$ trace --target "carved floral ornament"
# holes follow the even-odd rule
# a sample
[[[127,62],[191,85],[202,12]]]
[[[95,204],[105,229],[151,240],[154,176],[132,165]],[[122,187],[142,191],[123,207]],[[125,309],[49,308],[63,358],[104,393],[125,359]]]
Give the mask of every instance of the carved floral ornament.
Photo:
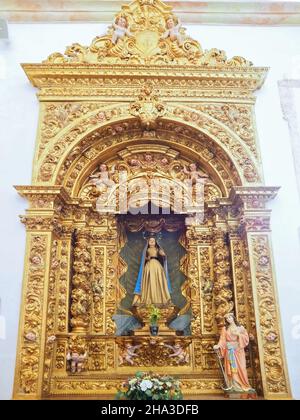
[[[41,398],[58,395],[113,395],[123,376],[127,378],[132,368],[128,355],[132,350],[138,355],[138,366],[170,366],[169,357],[176,349],[181,358],[172,359],[172,369],[182,375],[184,393],[193,395],[220,389],[220,380],[212,347],[219,327],[223,325],[225,314],[234,310],[238,317],[257,338],[253,345],[254,364],[248,369],[258,382],[261,373],[265,395],[288,394],[287,376],[284,367],[269,244],[265,236],[269,230],[269,212],[266,208],[267,201],[275,196],[277,189],[263,186],[259,153],[257,147],[253,108],[255,102],[253,92],[262,85],[267,69],[253,67],[250,62],[240,57],[228,60],[224,52],[216,49],[204,52],[198,42],[190,38],[169,7],[158,0],[137,0],[123,8],[106,35],[97,37],[88,48],[74,43],[64,54],[54,53],[43,64],[28,64],[23,66],[33,85],[39,88],[41,112],[32,186],[17,186],[18,192],[29,200],[29,208],[22,220],[28,231],[28,246],[25,269],[25,280],[15,393],[17,397]],[[150,349],[147,342],[134,350],[129,346],[135,346],[130,337],[115,337],[116,327],[113,317],[126,292],[119,280],[128,268],[120,255],[123,239],[119,216],[97,214],[93,202],[100,193],[93,187],[109,188],[123,169],[130,179],[159,177],[166,181],[191,179],[197,171],[206,181],[205,201],[207,210],[203,223],[188,226],[180,242],[187,252],[179,266],[187,279],[182,286],[182,294],[187,302],[182,313],[190,308],[193,315],[191,337],[178,337],[178,341]],[[100,166],[107,170],[108,176],[103,183]],[[194,162],[197,169],[189,169]]]
[[[92,42],[90,46],[83,46],[77,43],[73,44],[66,49],[65,54],[57,53],[52,53],[44,63],[49,64],[95,63],[108,64],[124,63],[136,65],[140,64],[155,65],[177,65],[207,66],[216,67],[220,66],[235,67],[249,67],[253,64],[244,58],[238,56],[228,59],[225,52],[215,48],[204,52],[199,43],[188,36],[181,23],[172,12],[171,8],[159,0],[149,1],[136,0],[128,5],[124,5],[105,35],[97,36]]]
[[[201,97],[246,98],[253,101],[252,93],[263,85],[268,68],[253,67],[251,62],[242,57],[236,56],[228,60],[225,52],[216,48],[204,52],[198,42],[190,38],[170,8],[159,0],[148,4],[135,0],[131,4],[123,6],[106,34],[95,38],[90,46],[83,46],[77,43],[67,47],[65,54],[53,53],[41,64],[23,64],[24,69],[33,85],[41,89],[40,97],[58,97],[71,96],[113,98],[124,96],[128,98],[135,96],[138,88],[148,79],[153,79],[155,84],[159,84],[165,96],[180,97],[184,87],[186,97]],[[79,107],[71,105],[72,111],[76,112]],[[184,73],[180,67],[184,65]],[[64,114],[63,109],[59,116]],[[170,83],[174,89],[170,89]]]
[[[88,114],[69,126],[50,140],[43,140],[48,143],[47,149],[43,144],[39,161],[40,168],[36,174],[39,181],[50,181],[51,177],[62,167],[62,163],[69,166],[74,159],[90,144],[94,144],[96,140],[103,138],[103,150],[108,148],[104,137],[110,137],[109,146],[120,141],[119,136],[129,134],[133,130],[137,131],[144,127],[150,130],[149,139],[156,140],[157,134],[153,128],[156,128],[169,131],[173,142],[183,142],[186,136],[193,138],[198,137],[200,141],[205,138],[211,143],[213,138],[219,146],[222,154],[230,155],[235,162],[231,167],[230,172],[235,168],[240,168],[241,177],[248,183],[257,183],[260,179],[258,164],[247,144],[236,134],[213,118],[196,110],[192,110],[186,107],[167,107],[152,94],[142,96],[142,91],[140,100],[133,102],[130,106],[112,107]],[[139,121],[133,120],[132,114],[136,115]],[[140,138],[145,136],[142,131]],[[86,151],[85,156],[89,156]],[[57,178],[56,183],[60,182]],[[188,141],[187,145],[192,143]],[[193,139],[196,148],[196,143]]]

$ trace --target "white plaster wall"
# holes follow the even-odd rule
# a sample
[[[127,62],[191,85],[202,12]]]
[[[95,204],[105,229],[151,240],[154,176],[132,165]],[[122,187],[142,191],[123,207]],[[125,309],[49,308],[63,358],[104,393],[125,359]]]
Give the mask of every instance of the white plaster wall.
[[[93,24],[43,24],[29,25],[10,25],[10,44],[0,44],[0,191],[1,195],[0,222],[0,298],[2,302],[1,314],[6,324],[6,335],[5,339],[0,335],[0,399],[7,399],[11,397],[13,380],[25,241],[25,230],[18,220],[18,215],[23,213],[26,206],[25,201],[18,197],[12,186],[16,184],[29,184],[38,116],[38,104],[35,95],[35,89],[31,87],[19,65],[20,62],[39,62],[55,51],[63,51],[66,46],[74,42],[89,44],[93,37],[104,32],[106,26]],[[257,126],[260,140],[266,183],[270,185],[281,185],[282,188],[277,199],[272,203],[273,213],[273,242],[286,351],[294,397],[300,399],[300,293],[299,270],[300,247],[297,230],[300,225],[300,207],[294,172],[292,155],[287,124],[282,118],[277,82],[288,74],[296,57],[300,55],[300,28],[294,27],[289,28],[269,27],[191,26],[188,30],[191,36],[199,40],[205,49],[215,47],[226,50],[229,56],[242,55],[251,60],[258,66],[270,66],[271,70],[263,89],[258,92],[257,109]]]

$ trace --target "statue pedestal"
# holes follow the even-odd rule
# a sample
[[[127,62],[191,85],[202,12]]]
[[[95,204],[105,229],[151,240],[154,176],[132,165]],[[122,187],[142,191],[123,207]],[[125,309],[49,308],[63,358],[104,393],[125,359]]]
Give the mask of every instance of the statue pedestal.
[[[243,392],[235,392],[225,391],[224,396],[225,398],[230,399],[257,399],[257,394],[255,391],[242,393]]]
[[[176,308],[172,304],[168,306],[159,308],[161,313],[161,317],[158,322],[157,325],[159,329],[158,332],[158,336],[176,336],[176,331],[169,328],[168,324],[173,318],[176,314]],[[135,330],[133,333],[134,336],[144,336],[150,335],[150,329],[149,308],[146,306],[141,306],[135,306],[133,312],[133,313],[142,324],[142,328]]]
[[[164,323],[157,323],[159,329],[157,335],[160,336],[176,336],[176,331],[171,329]],[[135,336],[145,336],[150,335],[150,323],[145,323],[143,327],[140,329],[134,331],[133,334]]]
[[[191,368],[191,361],[192,341],[191,337],[152,336],[147,335],[132,337],[134,336],[120,337],[116,338],[116,341],[118,349],[118,368],[131,367],[135,371],[139,368],[143,369],[150,368],[155,370],[166,367],[178,368],[182,371],[185,371]]]

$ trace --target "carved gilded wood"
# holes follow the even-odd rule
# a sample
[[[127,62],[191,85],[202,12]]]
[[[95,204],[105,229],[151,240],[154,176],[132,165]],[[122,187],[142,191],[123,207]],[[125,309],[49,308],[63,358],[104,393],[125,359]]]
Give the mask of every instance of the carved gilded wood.
[[[88,48],[74,43],[64,54],[54,53],[41,64],[24,64],[23,68],[32,84],[37,87],[40,104],[40,117],[31,186],[16,186],[19,193],[28,199],[29,207],[22,219],[27,231],[27,244],[14,392],[15,399],[66,398],[112,398],[123,379],[139,369],[171,372],[182,380],[184,394],[192,396],[221,392],[221,380],[212,348],[226,313],[233,310],[254,337],[247,358],[250,379],[259,393],[266,398],[290,398],[290,393],[281,332],[269,230],[270,215],[265,203],[276,195],[277,190],[264,185],[254,118],[255,90],[262,86],[267,69],[255,67],[242,57],[227,58],[225,52],[215,49],[206,51],[181,28],[175,37],[165,36],[166,19],[177,21],[170,8],[158,0],[148,2],[137,0],[122,9],[115,22],[125,17],[130,32],[115,40],[113,27],[104,36],[95,38]],[[96,203],[99,196],[90,179],[104,163],[110,172],[125,170],[131,182],[142,177],[147,186],[152,178],[160,178],[166,183],[183,181],[184,167],[196,161],[206,177],[204,221],[188,225],[180,241],[186,252],[179,265],[186,278],[181,287],[186,303],[180,313],[192,312],[191,335],[176,339],[184,349],[185,359],[170,361],[168,349],[160,338],[153,345],[147,336],[137,338],[140,346],[133,367],[122,359],[124,348],[133,343],[131,337],[117,337],[114,317],[126,292],[119,280],[128,267],[119,254],[127,238],[118,217],[121,203],[119,199],[113,212],[97,213]],[[68,357],[73,351],[84,355],[82,363],[72,370]],[[173,210],[176,200],[171,196],[168,203]]]

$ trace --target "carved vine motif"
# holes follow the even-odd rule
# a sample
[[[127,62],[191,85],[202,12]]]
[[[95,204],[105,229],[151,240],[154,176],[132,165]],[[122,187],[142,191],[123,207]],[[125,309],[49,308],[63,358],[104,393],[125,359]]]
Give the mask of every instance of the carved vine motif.
[[[266,372],[267,386],[269,393],[287,393],[289,392],[283,364],[283,355],[280,342],[279,319],[275,300],[274,296],[273,273],[268,235],[256,235],[251,237],[251,246],[253,246],[255,266],[255,274],[257,285],[257,295],[260,317],[260,325],[263,342],[263,355]]]
[[[50,140],[57,135],[60,131],[66,127],[74,121],[84,116],[88,113],[92,111],[101,109],[102,104],[97,102],[87,103],[83,103],[66,102],[64,103],[45,103],[43,123],[41,127],[41,142],[39,146],[39,157],[45,149]],[[95,117],[95,121],[100,121],[105,119],[105,114],[102,115],[101,110]]]
[[[228,247],[225,240],[225,234],[220,230],[216,230],[214,236],[213,248],[214,258],[215,281],[213,290],[214,292],[214,303],[216,310],[216,318],[217,324],[219,328],[223,326],[224,321],[224,317],[226,314],[231,312],[234,306],[233,298],[232,285],[232,280],[230,274],[229,252]]]
[[[53,172],[66,148],[71,144],[76,142],[78,136],[82,137],[89,129],[100,123],[104,124],[105,123],[116,117],[120,118],[124,113],[124,108],[114,107],[113,109],[109,109],[104,112],[99,111],[88,116],[80,121],[80,124],[76,126],[71,126],[67,132],[55,142],[51,150],[44,156],[44,154],[41,155],[41,165],[39,179],[42,181],[49,181],[53,174]],[[103,129],[111,136],[124,131],[128,128],[128,123],[120,123],[114,128],[110,126]],[[81,154],[81,147],[74,147],[68,158],[70,164],[73,159]],[[128,109],[126,109],[126,113],[128,116]],[[68,167],[68,160],[66,164]]]
[[[104,320],[105,288],[105,274],[104,270],[105,264],[105,258],[106,254],[105,251],[105,247],[97,247],[95,249],[93,265],[93,272],[94,272],[92,281],[93,301],[93,331],[98,332],[103,332],[104,328]]]
[[[223,131],[212,121],[206,120],[207,127],[215,137],[215,134],[225,146],[233,151],[233,154],[236,158],[243,169],[245,178],[250,182],[253,182],[257,179],[256,170],[246,153],[238,142],[232,138]],[[59,158],[71,140],[72,141],[76,139],[77,135],[81,135],[87,128],[84,120],[81,125],[82,129],[78,128],[78,132],[75,130],[67,136],[60,139],[52,153],[46,157],[41,168],[41,180],[45,181],[50,179],[53,169],[58,161],[57,159]],[[110,136],[110,146],[112,141],[117,143],[119,135],[126,132],[132,124],[124,123],[120,123],[114,127],[111,126],[101,129],[101,137]],[[187,111],[177,109],[173,113],[187,121],[196,122],[197,120],[203,129],[203,127],[199,114],[191,114]],[[186,134],[188,134],[188,130],[181,127],[174,127],[173,122],[170,126],[171,132],[176,133],[176,137],[173,139],[179,142],[186,142],[186,140],[177,138],[186,130]],[[74,154],[68,158],[70,159],[75,158],[80,152],[81,148],[78,147],[78,151],[74,150]],[[95,134],[89,139],[94,141],[97,136]],[[89,142],[88,138],[86,138],[84,142],[85,143]],[[196,133],[191,133],[192,139]],[[159,128],[162,124],[158,124]],[[76,134],[76,138],[72,136]]]
[[[116,392],[122,384],[123,380],[117,379],[112,380],[108,379],[103,380],[99,379],[96,381],[92,379],[85,378],[84,380],[79,380],[68,381],[63,378],[58,378],[53,381],[53,387],[55,391],[54,395],[65,395],[67,391],[72,394],[85,392],[98,393],[100,394],[104,389],[108,391],[110,395],[115,395]],[[213,379],[183,379],[181,381],[182,385],[182,389],[185,395],[195,395],[199,391],[220,391],[221,380]]]
[[[201,336],[202,334],[201,324],[202,320],[201,308],[200,293],[199,268],[198,265],[198,253],[197,246],[198,236],[196,232],[195,233],[195,228],[190,226],[187,230],[186,234],[187,242],[185,245],[187,252],[186,258],[185,256],[182,266],[183,271],[187,278],[186,282],[184,286],[183,292],[186,297],[191,309],[193,316],[191,324],[191,331],[192,335],[197,336]]]
[[[197,109],[211,116],[217,120],[222,122],[230,128],[244,141],[256,158],[258,157],[257,144],[256,146],[255,134],[253,126],[252,115],[252,106],[248,105],[224,104],[207,104],[201,105],[193,106],[193,108]]]
[[[251,159],[238,141],[228,134],[213,121],[203,116],[199,115],[196,111],[192,112],[182,108],[176,108],[173,112],[176,117],[195,124],[199,125],[201,129],[206,128],[213,136],[217,136],[219,140],[232,154],[242,169],[245,177],[250,184],[260,179],[256,168]],[[63,136],[56,139],[55,145],[47,155],[42,155],[40,163],[40,168],[39,181],[49,181],[53,175],[53,172],[66,148],[84,134],[95,122],[95,118],[93,114],[89,119],[85,119],[81,121],[79,126],[73,128]],[[86,137],[80,144],[76,146],[65,162],[65,170],[69,167],[72,161],[80,155],[82,147],[86,148],[89,143],[94,143],[97,138],[111,137],[108,141],[110,146],[117,143],[120,135],[124,135],[131,130],[139,128],[139,123],[135,121],[133,122],[124,122],[113,125],[102,127],[95,133]],[[204,134],[194,131],[189,135],[189,128],[178,125],[174,127],[174,123],[158,122],[158,127],[164,129],[169,127],[170,131],[173,135],[174,141],[187,143],[189,147],[193,144],[183,138],[178,137],[182,135],[192,137],[201,135],[207,138]],[[111,114],[120,117],[128,112],[125,108],[116,108],[110,111]],[[91,154],[86,152],[84,156],[87,161],[92,157]],[[108,147],[102,140],[102,147]],[[232,171],[236,171],[232,166]]]
[[[246,280],[246,285],[248,305],[248,310],[249,330],[253,336],[254,339],[250,342],[251,349],[252,363],[253,367],[255,384],[255,388],[259,395],[263,393],[262,377],[261,370],[261,363],[259,354],[258,341],[257,326],[256,321],[254,301],[251,274],[250,270],[249,251],[248,247],[244,241],[244,261],[243,265],[245,266],[244,273]]]
[[[68,324],[68,299],[69,295],[68,291],[69,277],[69,258],[71,239],[64,239],[61,241],[60,256],[60,267],[58,281],[57,309],[57,330],[60,332],[67,332]]]
[[[158,366],[156,367],[165,366],[182,366],[190,364],[190,357],[189,340],[177,339],[175,343],[166,343],[162,340],[154,338],[153,338],[135,345],[128,340],[119,345],[119,366],[134,366],[138,367],[140,366],[147,367]]]
[[[258,182],[260,179],[257,169],[253,163],[250,156],[240,143],[234,139],[214,121],[209,119],[205,114],[198,114],[197,112],[177,107],[173,110],[173,114],[177,117],[183,118],[185,121],[189,121],[193,123],[198,125],[201,129],[205,129],[214,136],[217,136],[221,141],[221,143],[231,150],[231,154],[238,163],[243,170],[243,174],[246,180],[250,183]]]
[[[73,289],[71,295],[71,324],[74,331],[86,331],[90,324],[91,293],[91,249],[89,243],[90,239],[88,231],[79,231],[76,238],[76,243],[74,251],[74,261],[73,266],[74,274],[72,280]]]
[[[159,85],[163,97],[168,98],[174,98],[182,99],[182,92],[191,100],[197,100],[200,98],[209,98],[210,100],[229,99],[233,100],[248,99],[254,100],[250,91],[260,87],[262,77],[266,69],[248,67],[246,73],[236,77],[235,69],[228,68],[224,73],[224,68],[220,67],[217,71],[210,68],[196,67],[193,69],[189,68],[190,74],[196,78],[186,79],[177,73],[178,79],[174,79],[175,76],[172,67],[167,69],[158,67],[153,73],[151,79],[155,85]],[[41,94],[52,99],[53,97],[64,98],[66,101],[70,96],[75,97],[80,96],[90,98],[109,97],[115,101],[119,101],[120,93],[126,98],[134,98],[137,92],[137,85],[140,89],[144,84],[144,80],[135,78],[132,74],[127,74],[128,77],[113,77],[117,72],[112,64],[111,69],[112,76],[109,79],[99,75],[96,79],[87,72],[89,74],[77,76],[72,73],[72,77],[68,74],[68,68],[61,69],[62,75],[58,72],[55,76],[40,77],[35,76],[35,81],[41,88]],[[123,65],[118,65],[119,76],[123,76],[125,70]],[[170,79],[172,79],[173,90],[170,90]],[[26,68],[27,72],[30,73],[32,68]]]
[[[206,247],[201,247],[199,251],[200,257],[201,283],[201,293],[203,309],[203,328],[205,333],[210,333],[214,332],[215,321],[214,320],[214,313],[213,290],[213,269],[212,271],[213,264],[211,248],[210,246]]]
[[[47,236],[43,235],[32,235],[30,243],[28,276],[27,281],[27,286],[24,309],[24,322],[23,341],[21,351],[20,374],[20,392],[27,394],[33,394],[37,392],[39,368],[40,362],[40,349],[42,321],[44,286],[44,271],[46,258]]]
[[[60,340],[58,337],[57,342],[55,354],[55,369],[58,371],[62,371],[60,372],[66,371],[67,359],[66,361],[67,344],[67,340]]]
[[[237,318],[242,325],[249,328],[248,315],[249,308],[247,291],[246,287],[247,283],[246,273],[248,268],[249,268],[249,264],[243,251],[243,243],[241,239],[237,239],[231,238],[232,256],[232,265],[235,283],[236,299],[237,306],[236,311]]]
[[[128,5],[124,6],[109,29],[107,35],[97,36],[89,47],[77,43],[67,47],[65,54],[57,53],[51,54],[45,62],[49,64],[74,63],[92,63],[113,64],[124,63],[133,64],[170,65],[174,64],[206,66],[249,67],[252,63],[241,57],[234,57],[228,60],[224,51],[215,49],[203,52],[199,43],[186,35],[185,30],[176,17],[171,13],[172,9],[159,0],[145,2],[140,0],[136,0]]]
[[[58,273],[58,268],[60,264],[59,257],[59,244],[57,240],[54,240],[52,245],[51,254],[51,261],[49,281],[48,290],[48,300],[47,319],[45,351],[44,367],[43,384],[43,393],[48,392],[49,388],[49,383],[48,383],[50,376],[52,360],[54,355],[53,350],[56,339],[55,333],[56,333],[55,323],[56,307],[56,292]]]

